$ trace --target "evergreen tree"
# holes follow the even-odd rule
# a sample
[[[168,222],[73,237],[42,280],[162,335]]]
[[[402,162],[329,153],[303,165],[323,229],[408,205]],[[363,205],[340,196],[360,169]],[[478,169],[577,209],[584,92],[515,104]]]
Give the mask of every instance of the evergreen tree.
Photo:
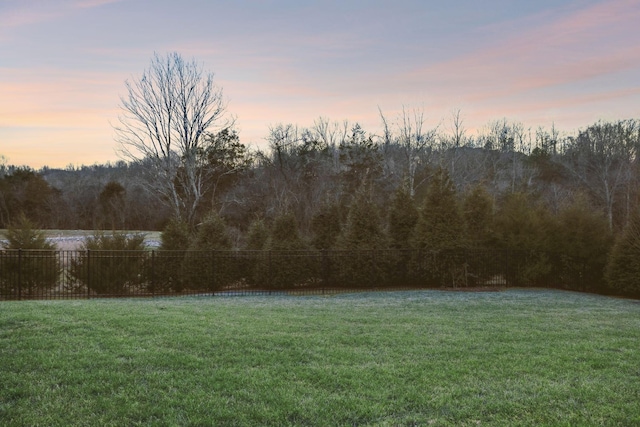
[[[392,249],[404,250],[410,248],[419,216],[418,210],[406,186],[401,186],[397,189],[391,204],[388,215],[388,224],[389,244]],[[391,251],[386,257],[387,265],[390,265],[388,278],[392,283],[406,286],[412,282],[412,274],[414,271],[410,252],[403,252]]]
[[[607,220],[601,212],[590,207],[585,196],[579,195],[572,204],[560,211],[557,218],[557,228],[553,233],[553,251],[567,254],[571,256],[595,261],[600,258],[605,257],[612,244],[612,237]]]
[[[21,214],[15,222],[11,223],[4,235],[6,242],[1,243],[3,247],[11,252],[4,254],[0,277],[0,294],[17,295],[18,291],[31,296],[36,292],[52,288],[57,282],[60,272],[60,263],[55,251],[57,246],[47,240],[44,232],[38,229],[35,223],[28,219],[26,215]],[[20,254],[15,250],[38,250],[38,253],[30,253]],[[21,279],[18,285],[17,278]]]
[[[547,251],[550,247],[550,239],[553,228],[553,219],[544,207],[535,205],[526,193],[508,193],[503,200],[495,218],[495,226],[494,241],[498,247],[511,250],[534,251]]]
[[[601,289],[608,255],[613,242],[612,235],[606,218],[601,212],[591,209],[585,197],[579,196],[572,204],[561,211],[557,217],[556,228],[552,234],[552,251],[560,256],[553,257],[556,260],[561,259],[563,263],[563,269],[569,276],[563,286],[570,286],[577,289],[597,291]]]
[[[296,219],[294,215],[290,213],[286,213],[275,218],[266,245],[266,250],[303,250],[307,248],[300,236]]]
[[[405,187],[401,186],[397,190],[389,211],[388,226],[390,241],[390,246],[395,249],[407,249],[410,245],[410,241],[413,235],[419,217],[419,213],[411,196]]]
[[[497,247],[507,250],[509,259],[507,278],[510,285],[537,285],[548,286],[552,280],[556,280],[552,275],[552,265],[549,252],[552,233],[555,228],[554,219],[544,207],[535,205],[529,198],[527,194],[521,193],[510,193],[504,199],[495,219],[495,225],[494,242]]]
[[[475,185],[467,195],[463,204],[463,215],[466,233],[466,239],[471,247],[486,247],[489,243],[492,233],[493,211],[493,200],[483,185]]]
[[[165,227],[161,234],[161,242],[160,249],[155,260],[151,260],[154,264],[152,269],[148,273],[152,278],[151,283],[154,288],[153,292],[165,292],[170,291],[179,292],[183,290],[184,286],[184,277],[183,266],[185,255],[191,244],[192,237],[187,223],[173,218]]]
[[[234,280],[233,257],[228,252],[232,247],[231,241],[228,235],[226,224],[219,215],[212,213],[206,217],[202,223],[198,225],[193,241],[187,254],[183,268],[187,279],[187,285],[198,289],[217,290],[230,283]]]
[[[231,241],[228,234],[226,225],[224,221],[219,215],[212,213],[204,219],[202,223],[197,226],[195,236],[190,248],[192,250],[230,250],[232,247]]]
[[[5,249],[20,249],[55,250],[57,246],[46,239],[46,235],[43,231],[38,229],[35,223],[28,218],[25,214],[21,214],[16,221],[11,223],[4,235],[6,242],[2,244]]]
[[[606,271],[606,278],[608,286],[611,292],[637,297],[640,297],[640,212],[637,211],[616,241],[610,254]]]
[[[252,251],[264,250],[267,241],[269,237],[269,232],[263,220],[261,219],[257,219],[252,221],[250,225],[247,233],[246,242],[245,246],[247,250],[254,250]]]
[[[96,232],[91,236],[86,237],[81,249],[84,253],[77,258],[72,259],[69,272],[70,276],[99,295],[126,295],[131,288],[135,288],[144,282],[144,276],[139,273],[144,270],[147,253],[145,249],[145,235],[140,233],[132,234],[121,232],[106,233],[102,232]]]
[[[174,219],[167,224],[161,234],[161,239],[160,250],[187,250],[191,243],[191,235],[188,224],[185,222]]]
[[[388,246],[386,236],[382,228],[380,219],[378,213],[378,209],[370,199],[365,191],[361,190],[356,196],[349,210],[346,223],[339,236],[337,242],[337,248],[343,250],[368,250],[383,249]]]
[[[420,213],[416,228],[415,244],[418,248],[433,250],[457,248],[463,246],[463,222],[456,198],[456,191],[446,169],[438,168],[428,187],[423,207]]]
[[[246,234],[245,247],[246,251],[255,251],[255,253],[248,253],[241,260],[240,270],[243,274],[243,279],[256,285],[260,285],[264,286],[268,279],[266,279],[268,271],[267,264],[264,260],[264,253],[269,236],[269,231],[263,219],[254,219],[250,224]]]
[[[389,260],[385,258],[385,254],[379,250],[388,248],[387,238],[381,226],[377,208],[370,199],[365,191],[361,189],[350,207],[346,223],[339,237],[336,245],[337,249],[348,251],[344,253],[339,253],[335,261],[334,275],[341,285],[353,287],[367,287],[384,285],[386,280],[384,273]]]
[[[305,244],[299,233],[297,221],[294,215],[290,213],[286,213],[275,218],[271,228],[269,237],[265,246],[266,251],[257,266],[257,279],[260,284],[274,288],[286,288],[302,286],[314,275],[314,267],[313,260],[304,253],[298,252],[307,249]]]
[[[419,273],[418,280],[431,286],[467,286],[466,260],[461,258],[461,253],[458,249],[464,246],[464,224],[456,196],[456,191],[447,171],[442,168],[438,168],[427,188],[424,203],[418,219],[414,241],[414,247],[421,249],[413,263],[417,265],[412,269]]]
[[[335,246],[337,239],[341,232],[341,213],[339,205],[335,204],[325,204],[313,217],[311,223],[311,230],[313,234],[313,245],[316,249],[323,250],[331,249]]]

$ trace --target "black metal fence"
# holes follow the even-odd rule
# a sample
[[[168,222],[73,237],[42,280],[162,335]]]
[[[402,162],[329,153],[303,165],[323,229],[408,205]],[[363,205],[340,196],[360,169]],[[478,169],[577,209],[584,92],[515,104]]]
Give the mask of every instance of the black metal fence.
[[[110,251],[0,250],[0,299],[64,299],[77,298],[185,295],[189,294],[232,295],[278,292],[312,294],[354,289],[382,289],[540,286],[592,291],[602,273],[580,261],[557,255],[541,253],[498,250],[467,250],[438,251],[416,250],[341,251]]]

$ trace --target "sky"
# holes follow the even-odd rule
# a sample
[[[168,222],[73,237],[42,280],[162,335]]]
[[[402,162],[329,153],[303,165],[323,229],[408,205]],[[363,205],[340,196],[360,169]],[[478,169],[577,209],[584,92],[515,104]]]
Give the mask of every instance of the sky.
[[[139,79],[155,54],[179,53],[187,60],[193,60],[215,75],[215,81],[223,90],[229,114],[235,117],[242,143],[264,149],[270,126],[292,123],[305,128],[321,117],[334,121],[358,122],[369,134],[381,133],[380,110],[392,124],[403,110],[423,112],[426,127],[446,131],[450,127],[452,111],[459,110],[470,135],[483,130],[490,122],[504,118],[532,128],[553,126],[569,134],[601,120],[640,118],[640,0],[321,0],[0,0],[0,153],[11,164],[40,168],[113,162],[119,160],[113,127],[121,114],[120,97],[126,95],[125,82]]]

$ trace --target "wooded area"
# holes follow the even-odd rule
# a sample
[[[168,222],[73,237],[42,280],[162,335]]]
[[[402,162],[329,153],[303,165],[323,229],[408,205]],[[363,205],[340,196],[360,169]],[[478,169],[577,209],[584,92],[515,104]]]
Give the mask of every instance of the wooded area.
[[[421,114],[407,111],[395,122],[386,121],[383,136],[369,134],[357,124],[335,123],[320,118],[309,128],[281,124],[270,129],[268,150],[250,149],[240,142],[238,134],[230,128],[208,135],[201,161],[210,181],[192,223],[174,221],[170,205],[149,187],[144,163],[125,163],[37,170],[3,164],[0,177],[0,228],[10,227],[23,214],[39,227],[52,229],[167,230],[163,237],[166,249],[236,249],[269,250],[336,249],[348,250],[402,248],[432,249],[475,248],[545,251],[583,259],[602,275],[616,237],[620,243],[638,230],[640,121],[598,122],[574,135],[560,135],[552,129],[529,130],[524,125],[500,119],[475,136],[466,134],[456,113],[449,127],[425,130]]]
[[[192,250],[331,250],[407,249],[442,250],[466,248],[500,249],[560,254],[584,261],[602,274],[615,241],[609,274],[620,274],[630,264],[623,259],[640,259],[640,169],[638,154],[640,147],[640,120],[600,121],[573,134],[562,134],[555,129],[534,128],[504,119],[493,121],[475,134],[468,133],[460,110],[453,111],[448,120],[430,129],[421,110],[406,110],[392,119],[380,111],[381,133],[370,133],[357,123],[335,122],[320,117],[308,127],[280,123],[269,129],[264,150],[244,145],[232,120],[225,117],[226,104],[211,75],[175,53],[163,57],[156,55],[140,80],[125,83],[129,94],[121,99],[122,114],[115,129],[123,161],[114,164],[35,170],[0,164],[0,229],[31,221],[29,227],[101,230],[163,230],[163,249]],[[625,280],[639,289],[640,264]]]
[[[438,129],[424,130],[421,115],[406,113],[394,125],[387,125],[383,136],[369,134],[357,124],[331,122],[319,118],[311,127],[299,128],[292,124],[273,126],[267,138],[269,149],[250,149],[241,143],[236,132],[228,128],[207,137],[206,151],[202,153],[202,168],[208,168],[208,185],[193,225],[213,211],[225,219],[228,225],[242,234],[256,218],[269,222],[282,214],[294,214],[302,236],[312,238],[314,222],[332,212],[346,222],[349,209],[358,197],[370,203],[387,232],[394,228],[386,222],[393,210],[394,200],[422,208],[437,185],[449,189],[461,215],[471,216],[471,209],[489,209],[490,216],[498,219],[500,213],[516,200],[530,213],[557,219],[570,208],[578,206],[581,213],[603,218],[611,232],[617,233],[628,223],[638,206],[638,148],[640,144],[640,123],[635,120],[596,123],[574,135],[560,135],[553,129],[526,129],[523,124],[499,120],[488,125],[482,133],[471,136],[460,129],[446,133]],[[22,213],[44,228],[75,229],[128,229],[161,230],[172,215],[170,206],[149,188],[144,163],[120,162],[113,164],[36,170],[4,164],[0,166],[0,227],[5,228]]]

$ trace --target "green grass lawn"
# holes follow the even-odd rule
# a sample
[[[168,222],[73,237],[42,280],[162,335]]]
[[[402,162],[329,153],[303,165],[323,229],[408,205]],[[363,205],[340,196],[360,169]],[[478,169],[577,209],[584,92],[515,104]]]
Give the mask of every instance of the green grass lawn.
[[[476,293],[428,291],[348,294],[326,297],[198,297],[162,299],[0,302],[0,426],[246,425],[377,426],[452,425],[516,426],[640,425],[640,304],[636,301],[565,292],[512,290],[492,293]]]

